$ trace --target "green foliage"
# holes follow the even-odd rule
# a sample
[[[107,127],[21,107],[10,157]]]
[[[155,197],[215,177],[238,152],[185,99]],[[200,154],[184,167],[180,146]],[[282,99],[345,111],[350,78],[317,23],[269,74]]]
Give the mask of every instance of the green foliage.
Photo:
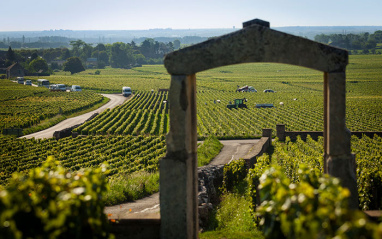
[[[104,205],[104,200],[103,195],[107,189],[107,182],[104,175],[106,168],[81,170],[75,173],[68,171],[61,166],[52,158],[50,158],[40,167],[30,170],[28,177],[19,174],[15,174],[7,187],[0,191],[0,234],[6,238],[109,238],[107,216],[103,213]]]
[[[95,75],[100,75],[101,71],[100,70],[96,70],[95,73]]]
[[[132,51],[131,47],[127,44],[121,42],[117,42],[112,44],[111,48],[110,63],[111,67],[116,68],[128,68],[130,65],[135,63],[135,60],[132,55]]]
[[[151,172],[158,172],[159,159],[165,155],[166,151],[164,136],[159,137],[155,136],[146,137],[140,136],[135,137],[131,136],[99,136],[77,137],[75,138],[69,137],[58,140],[53,138],[49,139],[18,139],[11,137],[0,136],[0,155],[2,156],[0,160],[0,184],[5,185],[13,172],[26,172],[30,169],[40,166],[43,161],[50,155],[54,156],[67,170],[76,171],[82,168],[92,168],[96,167],[103,162],[107,162],[110,166],[108,176],[112,176],[117,174],[128,175],[134,172],[143,170]]]
[[[67,59],[67,60],[64,64],[64,66],[63,71],[67,71],[71,72],[71,74],[77,73],[85,70],[84,66],[82,64],[81,60],[77,57],[71,57]]]
[[[7,66],[11,65],[12,64],[16,61],[16,55],[14,51],[12,49],[10,45],[8,48],[8,50],[5,57],[7,62],[8,62]]]
[[[152,194],[159,191],[159,172],[151,173],[143,171],[139,171],[131,174],[120,174],[115,177],[112,177],[109,181],[110,189],[105,197],[106,205],[116,205],[124,202],[136,200]]]
[[[252,216],[249,210],[248,211],[249,206],[249,202],[244,198],[246,197],[236,194],[229,193],[223,196],[222,201],[219,206],[216,213],[216,220],[218,225],[216,229],[219,230],[229,230],[232,232],[248,232],[254,230],[256,225]]]
[[[44,73],[48,72],[48,65],[46,61],[43,58],[39,57],[35,58],[37,59],[32,60],[29,64],[29,69],[33,72],[39,72],[41,69],[43,74]]]
[[[262,225],[264,234],[267,238],[330,238],[337,236],[336,238],[373,238],[379,238],[382,232],[380,227],[368,221],[365,215],[361,211],[348,209],[347,202],[350,192],[346,189],[341,187],[338,179],[324,175],[320,177],[320,173],[316,170],[312,170],[305,166],[300,165],[298,172],[300,182],[296,184],[291,182],[285,175],[280,168],[271,168],[265,171],[264,175],[260,179],[260,186],[259,186],[262,204],[257,208],[257,215],[262,217],[260,224]]]
[[[382,187],[382,138],[376,135],[375,134],[373,138],[371,138],[364,136],[360,139],[354,136],[352,138],[352,152],[356,154],[357,174],[357,184],[359,196],[360,206],[362,210],[382,210],[382,193],[381,195]]]
[[[199,234],[199,238],[202,239],[220,239],[224,238],[235,239],[262,239],[264,238],[261,233],[261,232],[256,229],[248,232],[244,232],[240,231],[241,232],[227,230],[207,231]]]
[[[198,167],[203,166],[209,164],[212,159],[217,155],[218,155],[222,148],[223,148],[223,144],[214,136],[209,136],[209,137],[205,139],[202,145],[198,147],[197,151],[198,163]]]
[[[225,165],[223,171],[223,184],[221,190],[221,191],[226,192],[241,192],[243,186],[243,182],[244,184],[246,183],[244,179],[246,178],[247,174],[247,170],[245,161],[242,159],[238,159],[240,160],[235,160],[230,162],[230,163]]]
[[[162,135],[167,133],[168,119],[168,104],[163,102],[168,101],[168,94],[166,93],[137,92],[134,97],[121,106],[113,109],[105,111],[92,120],[87,122],[74,130],[84,135],[94,134],[101,135],[107,134],[120,135]]]
[[[263,155],[257,158],[257,161],[253,168],[248,170],[247,179],[246,177],[247,183],[247,194],[250,205],[250,209],[254,216],[256,209],[257,205],[260,200],[258,200],[259,196],[257,194],[258,187],[260,183],[260,178],[267,168],[269,168],[270,161],[269,159],[269,155],[265,154],[263,154]]]
[[[104,96],[88,91],[66,93],[68,92],[51,92],[44,87],[33,87],[16,84],[7,80],[0,80],[0,130],[12,127],[25,129],[32,126],[37,125],[43,120],[54,117],[60,113],[60,107],[63,115],[69,115],[89,108],[98,103],[102,102]]]
[[[356,156],[357,185],[359,197],[359,207],[363,210],[378,210],[382,209],[382,194],[380,193],[382,190],[382,174],[381,170],[382,166],[382,138],[376,135],[372,139],[368,137],[364,136],[360,139],[354,136],[351,138],[352,151]],[[274,151],[272,155],[272,161],[281,166],[284,173],[292,182],[296,182],[300,181],[298,172],[299,166],[302,163],[310,167],[311,169],[321,173],[323,172],[323,139],[321,136],[316,142],[309,135],[304,143],[299,137],[295,142],[291,142],[288,138],[284,143],[277,140],[273,141]]]

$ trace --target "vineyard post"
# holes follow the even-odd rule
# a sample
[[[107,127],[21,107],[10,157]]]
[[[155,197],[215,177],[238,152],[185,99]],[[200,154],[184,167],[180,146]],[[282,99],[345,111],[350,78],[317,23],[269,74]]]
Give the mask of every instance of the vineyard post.
[[[343,186],[349,189],[351,196],[349,206],[354,209],[358,208],[358,195],[356,177],[356,172],[355,157],[351,153],[351,133],[346,127],[346,76],[345,71],[339,72],[324,73],[324,137],[324,172],[340,179]]]
[[[193,239],[198,238],[198,222],[197,175],[197,138],[196,115],[196,80],[195,73],[191,75],[172,75],[169,95],[170,117],[170,130],[166,138],[167,148],[167,152],[166,157],[161,160],[160,167],[160,191],[161,225],[161,238],[172,239]]]

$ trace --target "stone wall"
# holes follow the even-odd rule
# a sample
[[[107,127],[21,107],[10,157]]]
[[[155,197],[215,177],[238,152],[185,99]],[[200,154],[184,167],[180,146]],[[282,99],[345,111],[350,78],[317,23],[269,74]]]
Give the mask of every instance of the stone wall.
[[[224,165],[211,165],[198,168],[198,200],[199,222],[199,226],[201,229],[206,227],[208,223],[209,215],[213,209],[213,205],[218,204],[219,200],[217,192],[222,185],[223,177],[223,173]]]
[[[63,138],[71,136],[76,137],[77,137],[78,133],[72,133],[72,131],[73,129],[78,127],[83,124],[83,123],[82,123],[64,129],[59,131],[55,131],[53,134],[53,137],[57,139],[57,140]],[[98,115],[98,113],[94,113],[92,116],[87,119],[84,123],[88,121],[92,120],[94,118]]]

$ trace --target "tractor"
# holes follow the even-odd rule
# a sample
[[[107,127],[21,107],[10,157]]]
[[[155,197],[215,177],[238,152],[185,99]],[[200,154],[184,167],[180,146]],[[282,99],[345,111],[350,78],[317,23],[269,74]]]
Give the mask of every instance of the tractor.
[[[233,105],[231,101],[227,106],[227,108],[231,109],[234,108],[247,108],[247,105],[244,103],[247,102],[247,99],[245,98],[241,99],[235,99]]]

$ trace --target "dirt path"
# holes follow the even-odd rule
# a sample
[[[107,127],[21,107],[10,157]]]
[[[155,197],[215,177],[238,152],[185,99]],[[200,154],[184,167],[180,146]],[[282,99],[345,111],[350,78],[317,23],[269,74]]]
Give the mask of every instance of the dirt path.
[[[213,165],[217,165],[226,164],[233,160],[236,160],[240,158],[243,158],[253,146],[255,144],[260,140],[257,139],[247,139],[243,140],[222,140],[220,141],[224,146],[219,154],[212,160],[210,164]]]
[[[132,213],[159,213],[160,209],[159,198],[159,193],[156,193],[150,196],[133,202],[129,202],[118,205],[106,207],[104,211],[107,214],[111,214],[110,218],[118,218],[118,216],[124,215]],[[257,139],[252,139],[250,140],[224,140],[220,141],[224,146],[219,154],[212,160],[210,164],[215,165],[224,164],[228,163],[232,160],[236,160],[245,156],[255,143],[256,144],[259,140]]]
[[[96,110],[89,112],[79,116],[67,119],[61,122],[56,125],[44,130],[31,134],[23,136],[22,138],[41,138],[39,139],[46,138],[52,138],[55,131],[63,130],[64,129],[84,122],[91,116],[95,113],[100,113],[107,109],[108,108],[113,108],[124,103],[126,99],[129,99],[129,97],[127,98],[119,94],[101,94],[104,96],[110,99],[110,101]]]

